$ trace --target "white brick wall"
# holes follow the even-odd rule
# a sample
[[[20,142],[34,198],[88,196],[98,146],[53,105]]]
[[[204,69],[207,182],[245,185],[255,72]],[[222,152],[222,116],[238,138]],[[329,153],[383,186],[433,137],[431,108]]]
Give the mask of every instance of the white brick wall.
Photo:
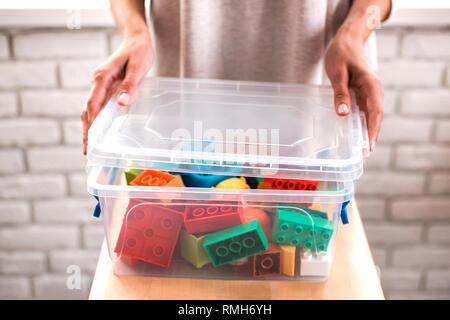
[[[377,36],[379,59],[379,73],[385,88],[385,115],[379,140],[374,153],[366,162],[366,172],[357,184],[357,199],[375,261],[381,267],[381,281],[387,297],[394,299],[449,299],[450,241],[450,74],[450,33],[449,28],[435,29],[425,27],[418,29],[396,27],[379,30]]]
[[[50,30],[0,30],[0,289],[0,298],[86,298],[104,233],[102,221],[91,217],[95,202],[86,192],[85,160],[81,153],[81,129],[79,113],[85,101],[92,72],[120,42],[120,37],[114,29],[102,28],[70,31],[61,28]],[[450,246],[450,60],[449,29],[397,28],[378,30],[379,73],[385,88],[385,118],[376,150],[366,162],[364,175],[357,184],[357,199],[375,261],[380,268],[383,287],[388,298],[449,298]],[[73,264],[80,266],[83,278],[81,290],[70,290],[66,288],[67,267]]]
[[[44,58],[80,58],[105,56],[107,52],[107,37],[104,32],[87,32],[80,30],[60,32],[34,32],[27,34],[19,34],[13,38],[13,49],[14,53],[17,58],[46,59]]]

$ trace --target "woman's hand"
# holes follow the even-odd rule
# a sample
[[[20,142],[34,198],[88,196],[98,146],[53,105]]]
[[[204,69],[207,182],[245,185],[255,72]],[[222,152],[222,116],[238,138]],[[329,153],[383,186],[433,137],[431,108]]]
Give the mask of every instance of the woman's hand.
[[[347,115],[350,111],[351,101],[349,89],[353,89],[356,96],[356,102],[362,110],[366,111],[370,150],[373,150],[377,139],[383,117],[383,113],[382,104],[384,95],[381,82],[370,66],[365,56],[362,42],[353,40],[348,36],[343,36],[338,33],[327,51],[325,58],[325,68],[334,91],[334,100],[336,113],[341,116]]]
[[[86,107],[81,114],[81,118],[83,125],[83,153],[86,154],[87,150],[88,131],[93,121],[113,94],[117,93],[117,99],[119,104],[123,106],[127,106],[131,104],[136,97],[138,84],[149,70],[153,62],[153,50],[148,32],[144,32],[140,34],[125,38],[120,46],[103,64],[96,68],[91,84],[91,88]]]

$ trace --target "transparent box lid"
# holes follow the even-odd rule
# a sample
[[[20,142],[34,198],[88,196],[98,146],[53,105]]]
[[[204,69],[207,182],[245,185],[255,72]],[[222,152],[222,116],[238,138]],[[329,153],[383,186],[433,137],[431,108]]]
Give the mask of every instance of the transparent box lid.
[[[129,168],[153,169],[199,173],[337,181],[355,180],[362,174],[363,160],[369,151],[365,117],[356,105],[352,105],[351,115],[339,118],[334,111],[333,92],[329,87],[253,82],[167,78],[145,78],[139,88],[139,96],[130,107],[120,107],[115,99],[111,99],[95,120],[89,132],[88,157],[89,165]]]

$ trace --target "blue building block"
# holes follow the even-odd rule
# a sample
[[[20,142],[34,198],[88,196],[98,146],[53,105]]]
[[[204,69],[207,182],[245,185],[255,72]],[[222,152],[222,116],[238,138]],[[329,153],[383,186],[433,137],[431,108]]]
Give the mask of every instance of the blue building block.
[[[220,175],[209,174],[193,173],[171,173],[172,174],[179,174],[181,177],[185,186],[188,187],[195,187],[210,188],[216,185],[222,181],[230,178],[234,178],[234,176]]]

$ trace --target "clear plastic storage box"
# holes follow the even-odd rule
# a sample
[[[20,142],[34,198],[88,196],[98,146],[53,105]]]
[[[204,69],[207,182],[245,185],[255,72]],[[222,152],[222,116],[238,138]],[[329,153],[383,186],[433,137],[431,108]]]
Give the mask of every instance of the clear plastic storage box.
[[[354,181],[362,174],[363,160],[368,153],[368,142],[364,115],[353,104],[350,116],[339,118],[334,112],[332,90],[324,87],[250,82],[186,79],[150,78],[141,82],[138,100],[130,107],[120,107],[113,98],[97,117],[89,132],[88,159],[88,191],[99,199],[109,252],[115,274],[173,277],[273,280],[326,280],[330,270],[341,212],[354,193]]]

